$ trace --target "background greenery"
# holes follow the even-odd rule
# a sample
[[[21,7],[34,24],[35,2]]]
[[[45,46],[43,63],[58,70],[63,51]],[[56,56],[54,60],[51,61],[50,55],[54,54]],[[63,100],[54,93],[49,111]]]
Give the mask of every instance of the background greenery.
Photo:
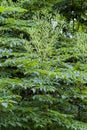
[[[1,0],[0,3],[0,130],[13,130],[15,129],[20,130],[70,130],[87,130],[87,25],[87,0],[23,0]]]

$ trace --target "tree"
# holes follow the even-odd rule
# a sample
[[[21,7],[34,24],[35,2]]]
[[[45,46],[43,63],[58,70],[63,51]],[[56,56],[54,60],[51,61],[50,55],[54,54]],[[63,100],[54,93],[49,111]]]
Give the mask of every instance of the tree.
[[[74,30],[75,22],[79,23],[78,24],[78,28],[79,30],[79,26],[83,24],[84,25],[86,25],[87,21],[86,16],[87,4],[86,0],[68,0],[68,3],[67,0],[63,0],[63,1],[56,3],[53,7],[53,9],[55,9],[61,14],[65,17],[66,17],[67,21],[71,22],[69,21],[73,20],[73,32]]]
[[[86,130],[87,128],[87,81],[87,75],[86,71],[87,67],[86,63],[87,51],[86,43],[87,39],[87,34],[84,32],[76,32],[73,36],[73,38],[69,38],[61,32],[64,24],[67,25],[67,22],[65,18],[59,14],[61,12],[57,13],[53,10],[54,4],[58,1],[43,1],[38,0],[34,1],[20,1],[16,4],[12,2],[9,4],[8,2],[4,3],[2,0],[0,10],[1,19],[0,20],[1,25],[0,28],[1,31],[0,36],[0,124],[1,130],[9,129],[14,130],[15,128],[19,130],[40,130],[38,129],[46,130],[50,129],[51,130],[57,129],[64,130]],[[51,19],[56,20],[58,24],[54,29],[52,26]],[[69,30],[68,25],[67,27],[67,31]],[[70,6],[70,0],[68,6]],[[77,2],[75,2],[77,8]],[[63,9],[64,6],[60,8]]]

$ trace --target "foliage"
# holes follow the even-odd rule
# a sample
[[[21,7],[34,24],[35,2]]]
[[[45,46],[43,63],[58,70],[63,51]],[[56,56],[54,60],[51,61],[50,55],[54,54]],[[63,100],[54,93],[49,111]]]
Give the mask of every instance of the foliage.
[[[76,29],[74,33],[70,23],[65,18],[55,11],[53,7],[57,4],[61,4],[60,0],[48,1],[50,0],[44,1],[37,0],[27,1],[29,0],[23,1],[16,1],[18,2],[6,1],[0,1],[0,64],[0,126],[1,130],[14,130],[15,128],[19,130],[40,130],[38,129],[47,130],[59,130],[87,130],[87,71],[86,73],[87,65],[87,49],[86,44],[87,38],[86,29],[81,28],[80,31]],[[80,8],[79,7],[76,1],[76,7]],[[60,9],[63,9],[62,4]],[[71,5],[69,2],[67,6]],[[87,2],[84,0],[85,4]]]

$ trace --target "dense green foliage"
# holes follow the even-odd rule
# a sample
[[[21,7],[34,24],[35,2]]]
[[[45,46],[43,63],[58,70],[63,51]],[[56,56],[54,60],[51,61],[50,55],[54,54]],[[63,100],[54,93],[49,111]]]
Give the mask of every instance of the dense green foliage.
[[[87,130],[87,26],[87,4],[86,0],[68,0],[68,2],[65,0],[20,0],[14,1],[8,0],[1,0],[0,3],[0,130],[15,130],[13,129],[21,130],[71,130]]]

